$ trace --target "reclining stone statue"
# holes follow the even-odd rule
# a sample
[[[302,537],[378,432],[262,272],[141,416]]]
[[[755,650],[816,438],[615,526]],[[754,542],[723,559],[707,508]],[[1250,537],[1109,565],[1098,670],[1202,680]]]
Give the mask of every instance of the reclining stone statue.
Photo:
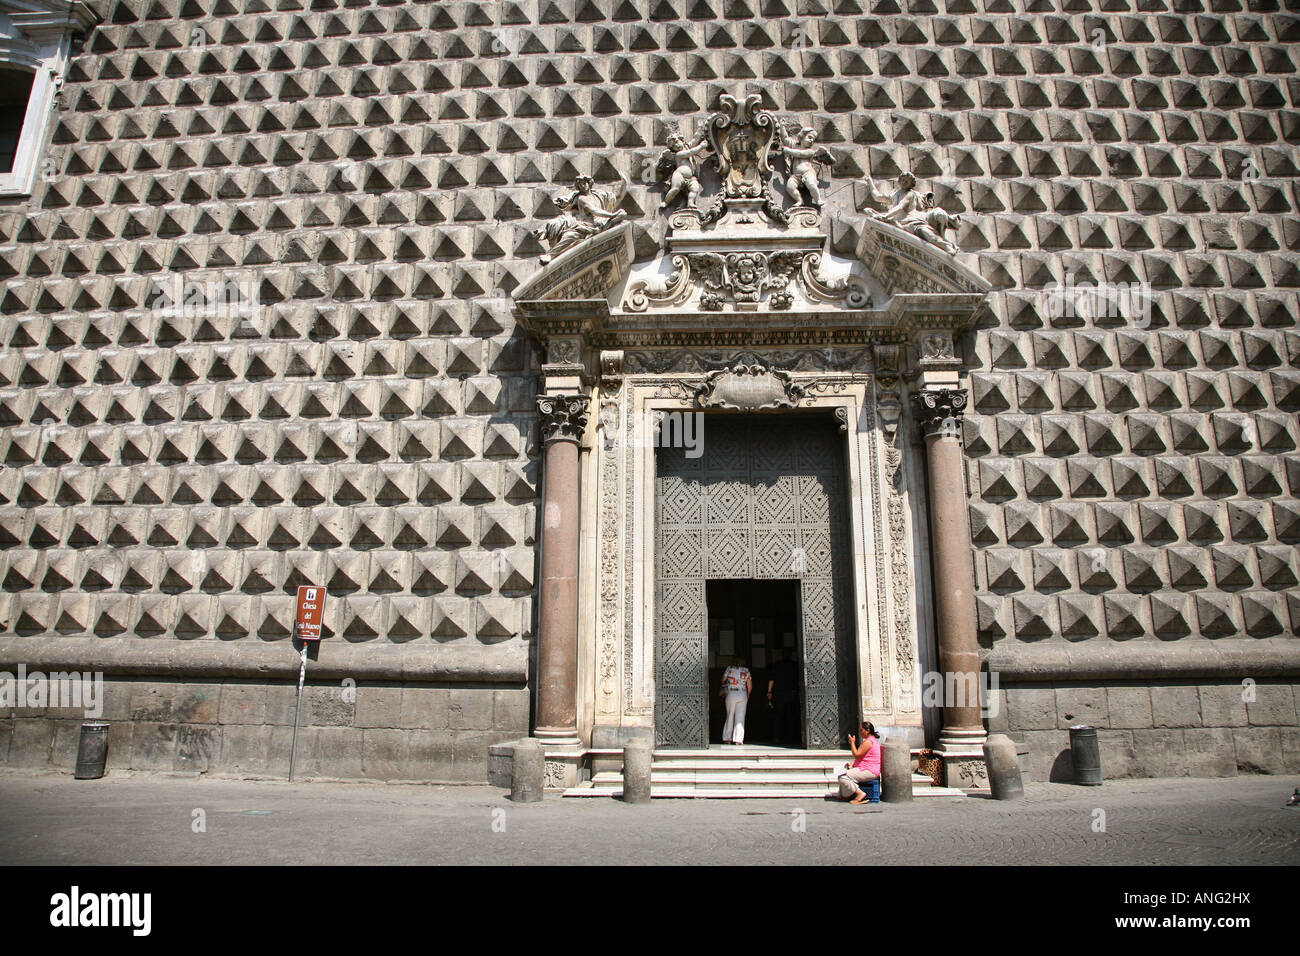
[[[539,260],[545,265],[555,256],[581,241],[621,222],[627,217],[626,212],[618,208],[626,188],[626,181],[618,192],[596,187],[591,177],[577,176],[573,193],[557,198],[556,204],[561,213],[535,232],[536,238],[546,240],[549,245],[548,253]]]
[[[950,229],[955,230],[961,223],[960,216],[949,213],[935,205],[934,195],[931,191],[922,195],[916,187],[916,178],[910,173],[904,172],[898,178],[896,191],[891,195],[879,190],[869,175],[865,180],[871,201],[888,207],[883,213],[869,208],[865,211],[869,217],[893,224],[954,256],[959,251],[958,247],[944,238],[944,232]]]

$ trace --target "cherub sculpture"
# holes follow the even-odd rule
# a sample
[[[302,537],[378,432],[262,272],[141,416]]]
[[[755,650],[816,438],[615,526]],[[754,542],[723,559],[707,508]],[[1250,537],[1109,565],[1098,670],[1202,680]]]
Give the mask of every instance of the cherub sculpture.
[[[730,293],[737,305],[754,307],[762,298],[764,292],[774,290],[780,298],[772,302],[773,308],[788,308],[792,298],[786,291],[792,276],[799,266],[803,253],[779,252],[770,253],[746,252],[725,254],[710,252],[691,254],[690,261],[692,268],[706,289],[701,296],[701,307],[707,310],[719,310],[724,300],[721,293]]]
[[[659,161],[659,169],[672,168],[668,183],[668,189],[659,209],[665,209],[685,190],[685,207],[698,209],[697,200],[702,187],[699,175],[698,156],[710,149],[707,139],[707,131],[703,129],[690,142],[681,134],[675,131],[669,135],[666,148]]]
[[[947,212],[936,206],[933,192],[921,194],[916,187],[916,179],[911,173],[905,172],[898,177],[898,189],[891,195],[880,191],[869,176],[866,180],[871,201],[888,207],[884,213],[868,208],[867,216],[891,223],[953,255],[959,251],[958,247],[944,238],[944,232],[950,229],[955,230],[961,223],[961,217]]]
[[[834,164],[835,158],[825,146],[813,146],[817,134],[813,129],[804,127],[796,135],[785,129],[781,131],[780,150],[785,158],[789,174],[785,183],[786,192],[795,202],[820,209],[822,204],[819,183],[822,164]]]
[[[539,260],[545,265],[556,255],[579,242],[625,220],[627,213],[618,207],[626,190],[626,181],[622,182],[618,192],[596,187],[592,177],[581,175],[576,178],[574,192],[556,199],[560,214],[534,233],[539,240],[544,239],[549,243],[548,253]]]

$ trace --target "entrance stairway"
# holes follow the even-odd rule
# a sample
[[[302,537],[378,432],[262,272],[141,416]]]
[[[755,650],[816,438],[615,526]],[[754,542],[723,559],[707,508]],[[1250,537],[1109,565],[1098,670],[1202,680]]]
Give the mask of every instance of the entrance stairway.
[[[838,794],[837,778],[850,755],[845,751],[823,750],[803,750],[748,745],[740,747],[717,746],[704,750],[656,750],[652,759],[651,793],[654,798],[821,798]],[[596,771],[591,781],[565,791],[564,796],[582,797],[593,796],[618,797],[622,792],[621,770]],[[934,786],[928,776],[913,773],[913,794],[915,798],[964,797],[962,790]]]

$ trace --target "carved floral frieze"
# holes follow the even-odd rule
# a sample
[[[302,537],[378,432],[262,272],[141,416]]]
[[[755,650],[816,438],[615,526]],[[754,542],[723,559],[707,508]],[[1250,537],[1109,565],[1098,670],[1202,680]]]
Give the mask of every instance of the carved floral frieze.
[[[672,348],[623,352],[623,371],[628,374],[677,374],[706,373],[740,363],[766,364],[793,372],[841,372],[860,373],[872,371],[873,365],[872,350],[867,347],[832,349],[763,350],[761,357],[755,350],[697,349]]]

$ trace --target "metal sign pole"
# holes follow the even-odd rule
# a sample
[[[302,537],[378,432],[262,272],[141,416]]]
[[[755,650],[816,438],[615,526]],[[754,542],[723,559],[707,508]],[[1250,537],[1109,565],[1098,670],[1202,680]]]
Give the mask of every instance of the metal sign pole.
[[[302,641],[300,671],[297,689],[297,699],[295,711],[295,720],[291,751],[291,760],[289,772],[289,782],[293,781],[296,758],[296,749],[299,726],[299,720],[307,659],[307,643]]]

